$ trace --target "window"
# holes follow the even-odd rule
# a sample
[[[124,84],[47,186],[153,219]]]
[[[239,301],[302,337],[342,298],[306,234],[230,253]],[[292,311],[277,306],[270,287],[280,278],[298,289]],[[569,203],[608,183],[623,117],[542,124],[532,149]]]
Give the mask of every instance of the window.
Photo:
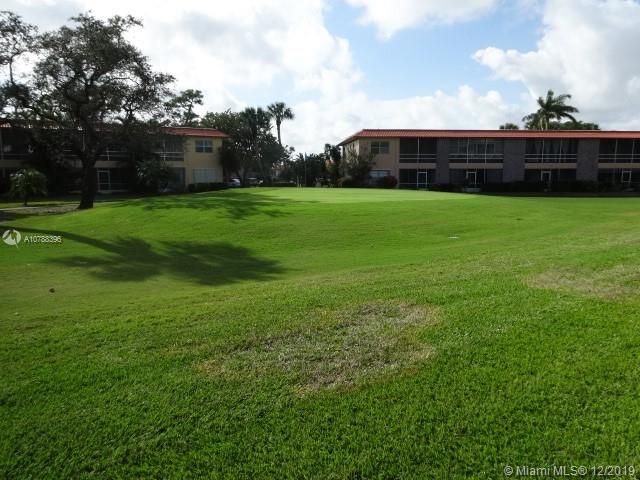
[[[610,186],[621,184],[627,186],[631,184],[637,184],[639,179],[637,171],[628,169],[599,169],[598,176],[598,181],[603,184]]]
[[[389,152],[389,142],[387,141],[372,141],[371,144],[371,152],[373,155],[382,154],[388,154]]]
[[[390,170],[371,170],[369,175],[370,179],[377,179],[392,175]]]
[[[192,173],[193,177],[193,183],[211,183],[216,182],[217,178],[216,177],[216,169],[211,169],[203,168],[201,169],[193,169]]]
[[[402,185],[407,184],[411,185],[411,184],[415,185],[417,181],[417,169],[399,169],[399,183]]]
[[[213,144],[212,140],[196,140],[195,143],[195,151],[198,153],[212,153],[213,151]]]
[[[97,169],[97,187],[99,191],[122,191],[127,190],[129,178],[129,173],[127,169],[123,168],[112,168],[108,169]]]

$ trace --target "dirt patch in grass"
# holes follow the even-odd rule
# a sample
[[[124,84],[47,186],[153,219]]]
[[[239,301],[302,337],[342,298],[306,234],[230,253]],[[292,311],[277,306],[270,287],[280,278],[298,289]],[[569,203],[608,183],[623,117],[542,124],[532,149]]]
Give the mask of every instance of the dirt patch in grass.
[[[59,214],[66,213],[72,211],[77,210],[77,204],[72,204],[47,205],[32,206],[24,207],[22,206],[18,207],[0,208],[0,221],[8,221],[31,216],[37,216]]]
[[[632,264],[628,265],[617,265],[607,269],[592,271],[552,270],[526,279],[525,283],[529,286],[535,288],[555,289],[575,292],[603,299],[617,299],[639,294],[640,288],[640,266]]]
[[[294,330],[275,335],[251,338],[243,345],[218,357],[195,365],[199,371],[229,379],[256,379],[266,375],[284,375],[293,392],[302,395],[320,390],[348,388],[389,373],[398,372],[414,366],[427,359],[433,354],[433,349],[418,338],[420,330],[436,321],[436,309],[396,303],[373,303],[339,311],[317,311],[317,319],[310,321],[304,330]]]

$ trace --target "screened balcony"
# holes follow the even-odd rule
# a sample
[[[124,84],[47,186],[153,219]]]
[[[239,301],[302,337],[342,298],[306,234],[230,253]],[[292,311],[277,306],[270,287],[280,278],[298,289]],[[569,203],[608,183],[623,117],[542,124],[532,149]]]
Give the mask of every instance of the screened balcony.
[[[400,138],[399,163],[436,163],[437,147],[437,139],[433,138]]]
[[[526,143],[525,158],[525,163],[575,163],[577,159],[578,140],[574,139],[527,139]]]
[[[458,138],[450,140],[450,144],[449,159],[450,163],[502,163],[504,158],[504,145],[502,139],[480,138]]]
[[[605,139],[600,141],[599,163],[640,163],[640,139]]]

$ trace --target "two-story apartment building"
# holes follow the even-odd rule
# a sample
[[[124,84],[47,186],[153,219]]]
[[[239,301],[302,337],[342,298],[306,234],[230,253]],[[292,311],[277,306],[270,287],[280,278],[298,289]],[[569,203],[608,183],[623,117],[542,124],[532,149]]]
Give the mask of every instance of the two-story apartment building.
[[[220,155],[220,149],[223,139],[228,136],[217,129],[182,127],[166,127],[154,153],[171,167],[174,173],[171,186],[177,190],[187,189],[190,184],[223,182],[224,178]],[[96,162],[97,187],[99,192],[106,193],[124,191],[131,185],[132,168],[126,151],[117,145],[110,145]],[[6,179],[10,173],[30,165],[33,151],[24,132],[14,131],[8,125],[0,126],[0,175]],[[80,168],[80,162],[71,152],[65,151],[64,160],[73,168]]]
[[[530,183],[551,185],[555,183],[570,184],[574,182],[595,182],[618,185],[622,188],[640,185],[640,131],[543,131],[519,130],[412,130],[366,129],[353,134],[339,144],[346,153],[349,149],[372,152],[374,165],[371,172],[372,179],[390,175],[397,177],[399,188],[427,188],[432,185],[456,185],[480,188],[488,184]]]

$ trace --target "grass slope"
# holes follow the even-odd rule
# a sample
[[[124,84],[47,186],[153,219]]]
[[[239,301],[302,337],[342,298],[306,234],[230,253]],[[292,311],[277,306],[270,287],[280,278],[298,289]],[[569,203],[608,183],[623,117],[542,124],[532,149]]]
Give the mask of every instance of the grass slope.
[[[302,478],[500,478],[505,465],[634,465],[640,469],[640,297],[640,198],[508,198],[420,192],[326,189],[256,189],[105,203],[90,211],[41,216],[12,215],[5,223],[25,233],[63,234],[63,245],[0,247],[0,368],[0,475],[7,478],[119,477]]]

